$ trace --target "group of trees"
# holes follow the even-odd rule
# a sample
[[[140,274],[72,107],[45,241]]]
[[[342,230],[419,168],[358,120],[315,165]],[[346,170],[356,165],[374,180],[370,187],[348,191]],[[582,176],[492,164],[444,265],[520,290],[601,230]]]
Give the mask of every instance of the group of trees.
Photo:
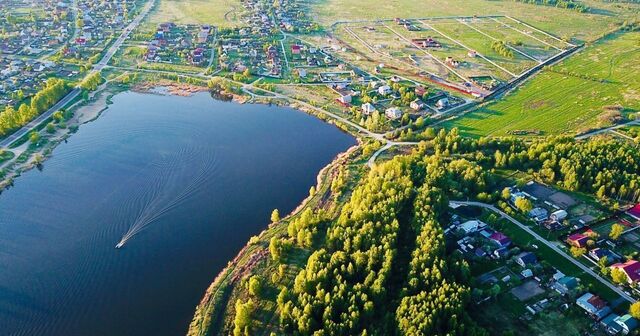
[[[400,212],[408,203],[412,195],[411,169],[407,160],[395,160],[377,167],[370,173],[362,184],[354,190],[350,200],[344,206],[338,219],[328,231],[326,244],[309,257],[306,267],[296,276],[293,289],[283,288],[278,301],[283,326],[287,331],[303,334],[312,334],[321,329],[327,334],[359,334],[371,329],[375,322],[375,315],[387,311],[387,288],[392,266],[396,258],[397,238],[399,227],[398,217]]]
[[[314,239],[318,233],[319,225],[323,222],[323,218],[321,214],[316,213],[308,207],[300,216],[290,221],[288,225],[287,231],[290,238],[294,240],[298,246],[305,248],[310,248],[314,241]]]
[[[449,162],[441,156],[427,156],[418,151],[413,155],[398,158],[375,167],[354,191],[335,222],[328,228],[325,243],[311,254],[305,267],[295,277],[293,288],[283,286],[277,299],[278,310],[284,330],[289,333],[309,335],[319,332],[326,335],[349,334],[409,334],[414,335],[447,334],[469,335],[484,334],[469,318],[464,309],[469,300],[468,267],[461,258],[447,256],[441,223],[446,216],[448,205],[447,193],[476,192],[484,191],[491,183],[480,166],[464,159]],[[272,241],[272,257],[280,261],[283,246],[295,240],[298,245],[308,247],[308,241],[302,232],[314,232],[321,218],[309,210],[288,225],[289,238]],[[407,235],[413,244],[400,243]]]
[[[504,57],[513,58],[514,54],[512,50],[508,47],[506,43],[502,41],[497,40],[493,42],[491,46],[494,51],[500,55]]]
[[[100,85],[102,81],[101,72],[97,71],[90,74],[83,79],[79,86],[84,89],[88,91],[92,91],[96,90],[99,85]]]
[[[640,153],[634,145],[610,139],[591,139],[587,141],[580,141],[567,137],[557,137],[538,141],[528,144],[516,139],[506,139],[485,141],[485,148],[490,148],[495,151],[493,164],[498,168],[508,168],[536,172],[539,178],[548,183],[556,183],[562,187],[572,191],[581,191],[594,194],[600,198],[624,199],[630,201],[640,201]]]
[[[532,4],[538,5],[549,6],[554,6],[554,7],[570,9],[583,13],[588,11],[589,7],[582,3],[574,0],[514,0],[514,1]]]
[[[16,109],[12,106],[7,106],[4,111],[0,112],[0,137],[5,136],[17,129],[23,126],[58,102],[68,91],[66,83],[60,79],[52,78],[47,80],[43,88],[31,98],[29,103],[23,103]]]
[[[464,309],[470,298],[470,288],[465,285],[469,279],[469,271],[467,263],[458,255],[446,256],[444,236],[440,222],[445,221],[448,204],[447,194],[452,191],[446,189],[459,187],[468,188],[469,182],[479,186],[486,185],[486,173],[475,174],[479,167],[465,160],[456,160],[447,165],[440,158],[430,157],[425,160],[426,166],[425,182],[418,190],[413,208],[414,212],[412,228],[417,235],[415,246],[411,256],[406,284],[401,293],[401,300],[396,312],[397,327],[402,335],[485,335],[485,331],[477,327],[469,318]],[[460,180],[464,182],[457,184],[451,182]]]

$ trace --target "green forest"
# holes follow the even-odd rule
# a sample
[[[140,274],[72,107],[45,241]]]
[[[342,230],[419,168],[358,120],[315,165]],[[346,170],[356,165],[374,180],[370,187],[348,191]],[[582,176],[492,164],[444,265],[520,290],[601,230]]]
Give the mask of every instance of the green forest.
[[[279,283],[280,276],[272,277],[273,290],[277,292],[275,309],[280,330],[286,334],[303,335],[488,335],[468,315],[472,289],[469,265],[460,254],[449,249],[442,229],[450,220],[449,200],[472,199],[488,202],[498,201],[505,197],[501,194],[502,178],[494,172],[497,168],[526,171],[549,183],[565,189],[593,193],[614,203],[619,199],[637,200],[639,192],[637,173],[640,169],[640,155],[633,145],[613,140],[597,139],[581,142],[568,138],[550,138],[529,143],[513,138],[475,140],[461,137],[456,128],[448,132],[442,130],[429,141],[423,141],[410,155],[398,156],[374,167],[353,190],[334,221],[319,211],[305,210],[299,217],[289,222],[286,235],[271,238],[269,249],[272,263],[283,265],[289,256],[303,249],[312,251],[304,267],[296,274],[292,287]],[[234,335],[250,335],[256,326],[254,322],[256,303],[268,282],[252,277],[248,285],[252,297],[246,300],[238,299],[235,305]]]

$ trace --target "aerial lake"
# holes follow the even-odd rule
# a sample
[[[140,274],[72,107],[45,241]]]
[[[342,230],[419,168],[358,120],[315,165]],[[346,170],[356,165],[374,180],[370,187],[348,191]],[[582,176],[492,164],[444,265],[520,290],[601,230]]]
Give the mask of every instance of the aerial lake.
[[[267,227],[271,210],[278,208],[281,214],[289,214],[307,195],[310,187],[316,183],[316,174],[338,154],[354,144],[355,139],[332,126],[304,113],[285,107],[228,103],[214,100],[206,93],[185,97],[125,92],[115,96],[108,110],[97,120],[81,127],[67,142],[58,146],[41,171],[33,169],[16,179],[16,186],[0,194],[0,335],[184,335],[195,308],[216,275],[250,238]]]

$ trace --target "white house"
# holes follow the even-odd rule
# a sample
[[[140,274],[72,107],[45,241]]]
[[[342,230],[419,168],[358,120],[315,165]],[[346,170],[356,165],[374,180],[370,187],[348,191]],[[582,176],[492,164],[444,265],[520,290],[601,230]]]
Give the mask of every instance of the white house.
[[[421,100],[417,99],[414,99],[410,104],[410,108],[411,108],[416,111],[418,111],[422,110],[425,106],[425,105]]]
[[[442,98],[437,101],[436,106],[438,109],[442,109],[447,107],[448,105],[449,107],[449,99],[447,98]]]
[[[565,219],[568,215],[567,211],[563,210],[559,210],[554,212],[550,215],[550,218],[555,221],[559,222]]]
[[[338,99],[341,103],[346,104],[347,104],[351,103],[352,99],[352,98],[351,94],[342,94]]]
[[[463,230],[466,234],[468,234],[476,232],[481,228],[485,227],[487,225],[486,224],[478,220],[470,220],[459,225],[459,229]]]
[[[376,111],[376,110],[373,104],[369,103],[366,103],[361,106],[364,115],[369,115],[374,112]]]
[[[395,107],[391,107],[393,108],[389,108],[385,111],[385,115],[390,119],[393,120],[398,119],[402,117],[402,112],[399,108]]]
[[[387,95],[391,93],[391,87],[387,85],[383,85],[378,88],[378,93],[381,95]]]

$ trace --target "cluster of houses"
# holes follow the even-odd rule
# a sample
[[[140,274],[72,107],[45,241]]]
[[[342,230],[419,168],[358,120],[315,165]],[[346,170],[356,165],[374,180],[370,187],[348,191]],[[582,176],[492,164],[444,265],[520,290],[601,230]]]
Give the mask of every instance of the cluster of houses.
[[[520,251],[519,247],[514,246],[510,237],[499,231],[492,229],[485,223],[479,220],[475,219],[462,222],[455,214],[452,219],[452,225],[445,230],[445,234],[457,237],[456,246],[469,259],[487,258],[495,260],[503,260],[510,258],[520,267],[518,275],[522,281],[528,279],[546,287],[564,296],[578,288],[580,280],[572,276],[568,276],[557,270],[549,279],[549,281],[543,283],[542,274],[535,275],[534,270],[542,270],[538,266],[539,262],[535,253],[527,251]],[[539,311],[533,307],[528,307],[531,313],[535,315]],[[511,280],[511,276],[507,276],[501,280],[506,283]]]
[[[66,57],[87,59],[95,54],[95,50],[101,50],[127,24],[134,15],[129,15],[136,9],[136,4],[134,0],[107,0],[101,1],[81,0],[76,3],[79,16],[74,28],[73,40],[64,47],[63,54]]]
[[[430,92],[424,85],[419,85],[409,86],[395,83],[399,83],[403,80],[397,76],[391,76],[388,81],[382,80],[372,80],[359,85],[357,89],[352,89],[352,85],[347,82],[333,82],[328,86],[335,91],[337,95],[336,101],[344,107],[350,108],[355,104],[359,113],[364,116],[368,116],[376,112],[383,113],[390,120],[395,120],[399,119],[406,113],[413,115],[422,115],[432,112],[441,112],[465,102],[461,99],[450,96],[444,91]],[[401,93],[411,93],[415,98],[408,103],[396,104],[400,101]],[[356,99],[365,91],[368,98],[363,103],[361,99]],[[351,76],[356,76],[353,70]],[[390,103],[395,101],[395,105]]]
[[[459,216],[453,215],[451,226],[444,230],[446,235],[456,237],[457,248],[468,258],[480,258],[503,259],[511,257],[520,268],[519,277],[524,280],[541,285],[554,291],[563,296],[579,290],[579,279],[564,274],[558,270],[543,284],[542,277],[534,274],[538,260],[535,254],[531,252],[522,252],[512,255],[509,250],[520,251],[514,247],[510,238],[503,233],[492,229],[485,223],[476,219],[462,221]],[[612,335],[619,334],[629,334],[640,326],[638,321],[628,314],[622,315],[615,314],[606,302],[601,298],[591,293],[587,292],[577,298],[576,302],[577,306],[584,310],[588,315],[599,323],[603,330]],[[628,263],[616,264],[610,267],[619,267],[629,275],[629,279],[635,281],[640,280],[640,262]],[[543,299],[531,305],[527,305],[526,308],[533,316],[546,308],[550,299]],[[600,248],[592,250],[594,255],[605,255]],[[506,282],[511,281],[511,275],[506,275],[501,281]]]
[[[73,26],[71,10],[68,2],[60,1],[46,1],[30,2],[9,0],[5,3],[0,4],[0,27],[3,32],[3,37],[0,41],[0,54],[17,55],[40,56],[58,49],[70,39]]]
[[[346,71],[346,65],[336,63],[335,58],[331,56],[328,50],[330,48],[318,48],[300,43],[294,43],[290,45],[290,54],[289,63],[291,67],[295,67],[295,70],[301,79],[307,78],[308,81],[334,82],[336,76],[331,76],[334,74],[345,73],[349,73],[349,77],[356,74],[351,74],[350,71]],[[335,72],[320,73],[312,78],[308,78],[307,75],[311,75],[310,70],[320,68],[327,68],[329,67],[337,67],[339,71]]]
[[[190,64],[200,66],[206,63],[207,58],[210,54],[211,50],[210,45],[212,33],[214,28],[208,25],[196,26],[198,25],[191,25],[179,26],[171,22],[168,22],[159,24],[154,34],[153,39],[149,42],[144,57],[147,62],[164,63]]]
[[[51,61],[42,61],[35,59],[29,59],[25,60],[9,58],[0,58],[0,109],[9,105],[15,105],[19,103],[19,99],[28,97],[39,90],[48,77],[55,76],[59,78],[69,78],[78,75],[78,71],[67,69]]]
[[[625,259],[618,251],[620,242],[605,238],[601,238],[598,234],[590,228],[584,228],[567,235],[565,242],[568,246],[583,249],[589,251],[583,256],[595,264],[602,266],[607,266],[611,270],[616,269],[624,273],[629,287],[635,290],[640,283],[640,261],[629,258]],[[640,205],[637,205],[625,212],[630,216],[640,221]],[[628,231],[632,231],[638,226],[623,219],[620,219],[619,224],[628,228],[622,234],[626,235]]]
[[[445,230],[445,234],[452,235],[459,238],[456,242],[458,249],[465,254],[475,258],[481,258],[502,259],[512,255],[513,248],[511,239],[503,233],[492,229],[485,223],[477,219],[470,220],[462,222],[455,214],[451,226]],[[531,252],[521,252],[514,256],[514,261],[523,268],[520,275],[524,278],[528,278],[534,276],[530,267],[538,263],[536,255]]]
[[[254,73],[268,77],[281,78],[283,74],[283,65],[286,52],[282,44],[273,42],[271,38],[277,29],[292,31],[306,26],[310,20],[303,20],[304,15],[297,2],[285,0],[278,1],[278,6],[273,7],[273,2],[261,0],[242,0],[244,10],[243,17],[247,26],[221,33],[219,41],[220,52],[219,65],[221,69],[236,72],[242,72],[249,68]],[[300,44],[293,44],[291,48],[291,54],[299,61],[304,60],[310,66],[320,65],[324,57],[316,48],[308,48]],[[306,69],[296,70],[302,79],[306,76]]]
[[[614,313],[605,300],[594,294],[587,292],[581,296],[576,300],[576,304],[588,315],[599,323],[603,330],[612,335],[619,334],[628,334],[634,331],[638,328],[639,324],[638,320],[631,316],[630,314],[618,315]]]
[[[315,30],[312,20],[308,19],[302,6],[301,2],[289,0],[279,0],[279,6],[276,7],[274,11],[274,16],[277,23],[280,28],[288,32],[309,32]]]
[[[569,217],[568,208],[577,203],[570,196],[533,181],[529,181],[525,186],[520,189],[516,187],[510,187],[510,195],[509,204],[514,207],[516,202],[519,198],[523,198],[532,202],[534,208],[528,212],[528,216],[536,223],[550,230],[559,230],[567,227]],[[577,220],[581,227],[587,224],[586,218]],[[561,200],[557,203],[553,200]]]
[[[275,28],[275,23],[269,12],[272,3],[258,0],[243,0],[243,5],[246,13],[245,23],[248,24],[250,32],[253,35],[264,37],[270,36]]]

